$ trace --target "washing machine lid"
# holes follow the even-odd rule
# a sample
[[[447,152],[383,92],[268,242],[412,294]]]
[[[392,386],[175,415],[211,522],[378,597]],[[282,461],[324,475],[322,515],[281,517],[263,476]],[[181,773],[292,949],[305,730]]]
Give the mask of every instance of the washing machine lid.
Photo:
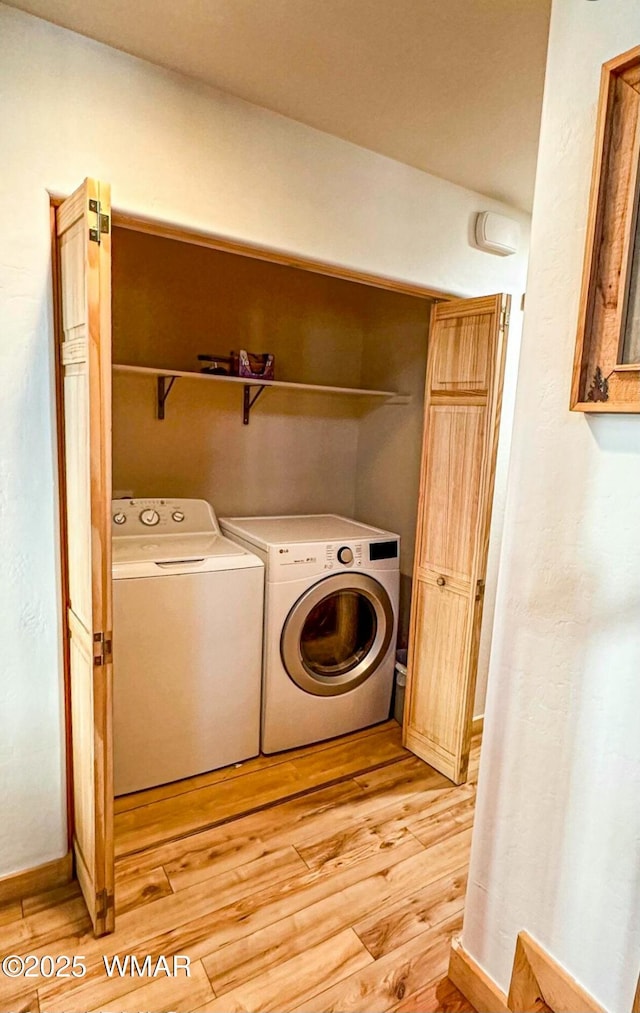
[[[214,511],[206,501],[165,499],[113,500],[112,505],[112,557],[114,578],[227,570],[263,566],[261,559],[221,535]]]
[[[154,539],[151,535],[144,537],[115,537],[112,544],[114,579],[216,571],[263,567],[262,561],[256,556],[221,535],[187,535],[181,536],[164,535]]]
[[[155,539],[151,533],[147,536],[119,537],[113,538],[113,563],[147,562],[171,562],[183,559],[188,560],[222,557],[231,559],[240,557],[246,554],[242,548],[221,535],[186,534],[182,536],[170,535],[160,535]]]
[[[256,546],[265,550],[274,545],[298,543],[325,542],[338,542],[380,538],[397,539],[398,535],[387,531],[363,524],[342,516],[330,514],[311,515],[244,517],[221,518],[220,522],[225,532],[234,534]]]

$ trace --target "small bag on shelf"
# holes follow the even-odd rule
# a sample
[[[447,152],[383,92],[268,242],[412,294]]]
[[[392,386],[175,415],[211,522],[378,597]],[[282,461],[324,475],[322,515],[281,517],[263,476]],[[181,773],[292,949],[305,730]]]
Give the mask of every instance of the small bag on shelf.
[[[232,363],[231,370],[236,376],[252,379],[274,380],[274,355],[269,353],[253,353],[241,348],[237,353],[232,351],[231,355]]]

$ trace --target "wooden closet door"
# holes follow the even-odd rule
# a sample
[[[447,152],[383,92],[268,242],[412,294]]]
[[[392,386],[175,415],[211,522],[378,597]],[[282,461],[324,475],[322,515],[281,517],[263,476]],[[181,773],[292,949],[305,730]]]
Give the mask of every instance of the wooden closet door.
[[[73,781],[73,842],[76,872],[97,936],[114,930],[113,785],[112,770],[112,614],[110,514],[111,490],[111,404],[110,187],[93,180],[87,180],[57,209],[56,222],[61,327],[60,356],[63,388],[64,458],[64,490],[68,583],[66,613],[69,641],[69,668]]]
[[[466,779],[467,772],[494,479],[509,304],[509,296],[495,296],[439,303],[432,314],[425,397],[425,417],[415,559],[404,741],[407,747],[458,784]]]

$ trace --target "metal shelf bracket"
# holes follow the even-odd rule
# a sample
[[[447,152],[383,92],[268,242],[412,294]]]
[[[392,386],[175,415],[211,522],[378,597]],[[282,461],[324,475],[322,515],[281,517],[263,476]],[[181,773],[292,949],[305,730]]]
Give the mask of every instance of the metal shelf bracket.
[[[243,406],[243,424],[248,426],[250,419],[251,408],[254,406],[265,389],[265,386],[257,386],[255,394],[251,396],[252,385],[247,384],[244,387]]]
[[[179,378],[176,376],[171,376],[161,375],[157,377],[157,417],[160,421],[165,419],[165,405],[169,394],[175,382]]]

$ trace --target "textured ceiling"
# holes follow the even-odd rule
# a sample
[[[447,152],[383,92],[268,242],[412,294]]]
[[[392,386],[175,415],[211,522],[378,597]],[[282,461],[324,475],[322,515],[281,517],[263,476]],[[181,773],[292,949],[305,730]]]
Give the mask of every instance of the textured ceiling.
[[[127,52],[201,80],[240,97],[393,158],[520,207],[530,209],[533,190],[550,5],[550,0],[178,0],[99,0],[13,0],[16,7]]]

